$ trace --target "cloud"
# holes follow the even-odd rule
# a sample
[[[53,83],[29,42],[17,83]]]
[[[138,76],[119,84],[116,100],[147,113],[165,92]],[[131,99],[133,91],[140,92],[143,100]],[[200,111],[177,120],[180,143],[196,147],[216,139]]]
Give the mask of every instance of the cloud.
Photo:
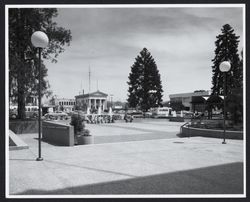
[[[93,89],[96,89],[96,81],[98,80],[99,86],[104,92],[109,93],[122,100],[127,99],[127,81],[131,66],[134,62],[135,58],[144,47],[147,47],[153,56],[160,72],[164,91],[164,100],[168,99],[168,93],[187,92],[202,88],[208,90],[211,86],[211,60],[214,56],[215,43],[216,37],[224,24],[228,23],[234,28],[237,35],[243,36],[242,17],[242,8],[207,8],[202,8],[62,8],[58,9],[59,15],[55,19],[58,25],[71,30],[73,38],[70,47],[66,47],[66,51],[59,56],[57,64],[46,63],[48,68],[48,78],[55,93],[65,97],[73,97],[80,89],[82,84],[85,89],[88,89],[88,71],[90,65],[93,82]],[[241,42],[239,47],[243,46]]]

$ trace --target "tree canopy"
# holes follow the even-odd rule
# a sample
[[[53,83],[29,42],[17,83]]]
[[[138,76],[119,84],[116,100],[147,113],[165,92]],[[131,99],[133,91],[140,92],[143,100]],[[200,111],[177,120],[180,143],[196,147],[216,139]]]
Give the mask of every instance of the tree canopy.
[[[226,24],[221,28],[222,33],[217,36],[217,40],[215,42],[216,47],[215,52],[215,56],[213,60],[212,73],[213,71],[212,84],[212,96],[216,96],[225,94],[224,93],[223,83],[226,82],[225,95],[226,95],[225,99],[226,103],[226,111],[230,112],[232,120],[237,123],[243,120],[243,53],[241,50],[241,57],[239,56],[238,51],[239,37],[234,33],[234,29],[228,24]],[[229,72],[225,73],[225,81],[223,78],[223,72],[220,72],[219,67],[220,63],[224,61],[229,61],[231,65],[231,68]],[[208,106],[212,107],[214,104],[212,103]]]
[[[213,76],[212,77],[212,94],[215,95],[223,95],[223,74],[219,69],[219,65],[224,61],[229,61],[231,65],[231,69],[230,70],[226,75],[227,76],[226,83],[227,83],[226,94],[230,94],[234,88],[238,88],[242,86],[242,70],[240,67],[240,60],[238,52],[239,35],[238,37],[234,32],[234,30],[229,24],[225,24],[221,29],[222,33],[217,36],[217,40],[215,42],[216,49],[215,50],[215,56],[213,60],[212,59],[213,64],[212,69]]]
[[[53,62],[57,62],[58,55],[64,51],[64,46],[69,45],[72,38],[70,30],[68,30],[62,27],[58,27],[56,22],[52,21],[58,14],[57,9],[53,8],[9,8],[9,95],[11,101],[18,104],[18,118],[25,119],[25,99],[29,96],[37,96],[38,82],[38,51],[31,43],[31,35],[36,31],[44,31],[48,36],[49,40],[49,44],[47,48],[43,49],[42,53],[42,57]],[[49,88],[49,83],[45,78],[47,75],[47,69],[43,63],[41,66],[42,88],[42,95],[50,93]]]
[[[135,61],[131,68],[131,72],[128,77],[129,79],[128,83],[129,87],[128,92],[128,97],[127,102],[128,100],[129,107],[143,109],[141,110],[146,111],[152,107],[162,106],[162,91],[163,93],[161,82],[160,75],[155,62],[150,52],[145,48],[139,54],[135,59]]]

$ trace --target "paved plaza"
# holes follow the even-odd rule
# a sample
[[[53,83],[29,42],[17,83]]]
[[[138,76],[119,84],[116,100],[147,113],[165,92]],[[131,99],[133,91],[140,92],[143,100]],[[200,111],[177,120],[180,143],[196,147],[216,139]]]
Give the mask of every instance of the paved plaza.
[[[37,134],[24,134],[19,136],[29,145],[29,149],[9,151],[9,190],[10,196],[15,195],[82,195],[86,196],[91,195],[111,195],[117,196],[121,194],[125,195],[129,194],[133,195],[148,194],[193,194],[243,194],[243,140],[228,140],[226,145],[221,144],[221,139],[197,137],[187,138],[180,138],[176,136],[180,132],[180,127],[183,123],[168,122],[167,120],[150,120],[136,120],[132,123],[119,122],[111,124],[90,124],[86,126],[94,137],[95,144],[89,145],[81,145],[70,147],[58,146],[42,142],[42,157],[45,159],[41,162],[35,161],[37,154]]]
[[[166,119],[135,119],[133,123],[127,123],[123,121],[119,121],[115,123],[107,124],[86,124],[86,128],[90,130],[93,135],[94,133],[94,143],[97,144],[103,143],[120,142],[133,141],[146,140],[159,139],[176,138],[176,135],[180,132],[180,127],[183,123],[174,122],[170,122]]]

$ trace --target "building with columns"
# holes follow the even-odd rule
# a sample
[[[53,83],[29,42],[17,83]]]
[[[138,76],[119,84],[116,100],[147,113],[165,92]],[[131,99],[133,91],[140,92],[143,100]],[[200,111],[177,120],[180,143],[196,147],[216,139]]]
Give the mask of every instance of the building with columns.
[[[108,95],[98,90],[97,91],[92,93],[86,94],[85,95],[83,90],[83,94],[75,96],[76,104],[77,108],[81,109],[85,111],[87,111],[88,106],[90,110],[98,110],[99,106],[100,107],[102,111],[107,110],[107,99]]]

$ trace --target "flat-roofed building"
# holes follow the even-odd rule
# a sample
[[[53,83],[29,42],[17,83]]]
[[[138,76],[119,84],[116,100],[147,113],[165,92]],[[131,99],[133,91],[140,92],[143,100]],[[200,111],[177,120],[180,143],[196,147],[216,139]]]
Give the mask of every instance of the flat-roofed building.
[[[196,91],[188,93],[170,94],[169,96],[171,104],[172,103],[182,103],[186,110],[193,111],[203,111],[205,106],[206,105],[202,102],[197,102],[196,104],[196,101],[198,97],[202,98],[204,97],[208,97],[210,96],[210,92],[208,89],[207,91],[203,90],[198,90],[200,91]]]
[[[55,106],[56,110],[60,110],[69,112],[73,111],[76,104],[76,103],[75,99],[63,98],[56,98],[52,99],[52,100],[50,104]]]

